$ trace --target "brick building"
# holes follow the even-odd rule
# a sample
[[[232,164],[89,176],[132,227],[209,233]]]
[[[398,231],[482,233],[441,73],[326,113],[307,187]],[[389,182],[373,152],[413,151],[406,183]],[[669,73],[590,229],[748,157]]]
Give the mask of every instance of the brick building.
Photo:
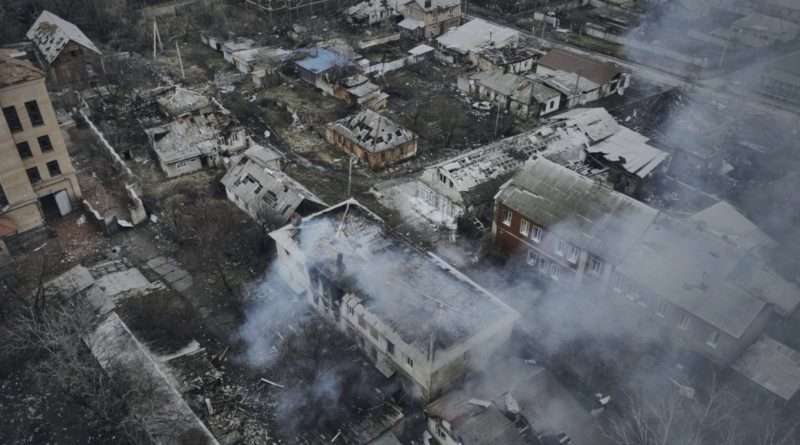
[[[326,138],[328,142],[353,155],[364,162],[373,170],[377,170],[412,157],[416,156],[418,139],[417,135],[378,113],[368,109],[366,109],[354,115],[329,124],[326,129]]]

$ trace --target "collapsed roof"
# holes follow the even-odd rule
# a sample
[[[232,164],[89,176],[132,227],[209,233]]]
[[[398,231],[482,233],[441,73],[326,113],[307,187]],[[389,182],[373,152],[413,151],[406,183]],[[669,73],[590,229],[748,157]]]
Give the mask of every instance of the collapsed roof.
[[[409,130],[402,127],[393,121],[370,109],[366,109],[354,115],[329,124],[334,130],[355,144],[370,152],[381,152],[411,142],[418,137]]]
[[[586,56],[562,49],[553,49],[539,60],[539,65],[555,70],[577,74],[599,85],[604,85],[608,83],[623,72],[617,66],[611,63],[598,61]]]
[[[71,23],[50,12],[45,10],[41,14],[34,23],[26,34],[26,37],[34,43],[45,59],[48,64],[53,63],[58,57],[66,45],[70,42],[74,42],[99,55],[102,53],[93,43],[78,27]]]

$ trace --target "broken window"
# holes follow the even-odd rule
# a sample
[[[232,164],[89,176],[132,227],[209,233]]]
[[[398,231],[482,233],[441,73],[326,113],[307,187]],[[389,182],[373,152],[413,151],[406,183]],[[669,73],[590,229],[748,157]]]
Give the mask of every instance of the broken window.
[[[567,256],[567,259],[570,263],[577,264],[580,253],[580,249],[579,249],[575,246],[570,246],[569,252]]]
[[[590,273],[595,276],[600,276],[603,271],[603,261],[596,257],[592,256],[589,261],[590,269]]]
[[[533,225],[531,233],[531,239],[538,243],[542,241],[543,235],[543,230],[540,226]]]
[[[50,177],[55,177],[61,175],[61,170],[57,160],[52,160],[54,161],[51,161],[46,164],[47,166]]]
[[[527,264],[536,267],[540,260],[540,256],[535,252],[531,250],[528,251],[527,260]]]
[[[0,185],[0,209],[1,209],[9,205],[9,201],[1,184]]]
[[[520,227],[519,232],[522,236],[528,237],[530,232],[530,225],[529,221],[524,218],[522,218],[520,223]]]
[[[29,145],[27,142],[21,142],[17,144],[17,148],[20,158],[23,159],[31,158],[33,155]]]
[[[25,106],[32,125],[35,126],[40,126],[44,124],[44,122],[38,105],[36,101],[29,101],[25,103]]]
[[[558,280],[560,275],[560,269],[559,267],[556,263],[552,262],[554,263],[550,263],[550,274],[553,279]]]
[[[13,132],[17,132],[23,129],[18,115],[14,106],[3,107],[3,112],[9,128]]]
[[[41,181],[41,177],[39,171],[37,167],[33,167],[26,170],[29,180],[32,185],[35,184],[39,183]]]
[[[566,241],[559,239],[557,243],[556,250],[556,254],[563,257],[565,253],[568,248],[568,244]]]
[[[407,365],[412,368],[414,364],[412,358],[407,356],[406,359]]]
[[[386,342],[386,349],[388,354],[393,355],[394,355],[395,350],[395,346],[392,342],[387,339]]]
[[[709,347],[715,348],[717,347],[719,343],[720,335],[719,331],[714,330],[716,331],[712,331],[709,337],[706,342]]]
[[[664,301],[660,301],[657,306],[656,311],[656,315],[662,318],[664,318],[666,313],[668,309],[668,304]]]
[[[44,135],[37,138],[37,139],[41,152],[45,153],[53,150],[53,147],[50,139],[48,135]]]
[[[507,226],[510,226],[512,221],[513,215],[511,211],[507,209],[503,209],[503,224]]]
[[[688,330],[690,323],[690,319],[689,315],[683,315],[683,316],[680,321],[678,327],[683,330]]]

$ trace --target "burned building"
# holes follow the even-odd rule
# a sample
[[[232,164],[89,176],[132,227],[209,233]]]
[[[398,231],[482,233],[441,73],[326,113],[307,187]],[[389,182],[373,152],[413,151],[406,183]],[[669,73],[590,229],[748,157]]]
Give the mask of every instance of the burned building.
[[[387,229],[381,219],[353,199],[270,233],[276,243],[280,272],[292,288],[335,327],[348,334],[387,378],[397,378],[414,398],[430,401],[461,381],[470,370],[484,365],[506,342],[519,314],[435,255],[420,250]]]
[[[102,54],[92,41],[75,25],[48,11],[43,11],[28,31],[26,37],[34,43],[42,60],[42,65],[46,67],[48,79],[52,85],[62,88],[75,88],[79,89],[96,85],[105,71],[102,61]]]
[[[504,357],[466,382],[461,389],[448,393],[425,407],[427,422],[426,438],[440,444],[461,445],[525,444],[530,445],[610,445],[610,441],[603,437],[599,424],[585,407],[544,367],[513,357]]]
[[[752,223],[729,206],[715,206],[686,221],[669,216],[544,158],[532,160],[497,194],[493,230],[496,245],[503,251],[524,261],[533,273],[566,288],[590,287],[595,290],[602,289],[609,302],[617,305],[622,316],[642,317],[665,329],[664,337],[724,365],[735,359],[762,333],[772,313],[790,317],[800,305],[800,288],[782,278],[768,266],[761,251],[773,244],[767,237],[752,229]]]
[[[392,21],[399,16],[401,5],[405,3],[403,0],[364,0],[350,7],[346,10],[347,20],[351,25],[362,26],[369,26],[388,21]]]
[[[378,170],[390,165],[416,156],[418,139],[417,135],[376,112],[366,109],[357,114],[329,124],[326,129],[326,139],[331,143],[364,162],[373,170]]]
[[[325,208],[325,203],[301,184],[280,170],[283,157],[272,148],[251,145],[238,163],[232,167],[221,180],[226,192],[228,199],[249,215],[253,220],[266,227],[275,228],[285,224],[295,217],[308,216]]]
[[[524,74],[535,70],[536,65],[541,58],[546,53],[538,49],[522,46],[513,46],[500,48],[494,47],[485,48],[476,55],[477,64],[480,69],[486,71],[499,71],[503,73]]]

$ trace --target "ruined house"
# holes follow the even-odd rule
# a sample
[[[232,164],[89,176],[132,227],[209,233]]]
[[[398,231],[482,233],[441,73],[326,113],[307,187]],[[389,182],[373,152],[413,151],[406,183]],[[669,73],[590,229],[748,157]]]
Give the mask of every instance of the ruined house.
[[[251,39],[245,38],[238,38],[226,41],[222,46],[222,49],[224,60],[229,63],[234,63],[233,57],[235,53],[253,48],[255,45],[255,41]]]
[[[262,71],[266,74],[273,74],[292,58],[293,51],[275,47],[261,47],[257,48],[252,48],[234,52],[232,55],[231,60],[236,67],[238,71],[244,74],[254,74],[258,71]]]
[[[100,81],[104,71],[101,52],[89,38],[75,25],[48,11],[43,11],[26,34],[27,38],[33,42],[37,49],[42,63],[46,70],[49,83],[60,88],[73,88],[80,89],[96,85]]]
[[[435,439],[436,443],[451,445],[482,445],[505,444],[552,445],[562,444],[579,445],[610,445],[609,441],[603,437],[598,423],[584,406],[561,384],[551,372],[541,366],[527,362],[515,357],[503,357],[471,379],[467,380],[461,389],[448,393],[425,407],[427,422],[426,438]]]
[[[559,91],[553,89],[541,82],[511,73],[505,73],[499,71],[483,71],[459,76],[458,83],[458,89],[478,99],[492,101],[500,110],[511,113],[515,116],[524,119],[530,117],[538,117],[556,112],[559,108],[561,95]]]
[[[247,148],[250,142],[243,127],[238,124],[228,111],[219,104],[205,96],[196,92],[179,87],[159,90],[156,101],[162,114],[162,124],[145,129],[145,133],[163,172],[170,178],[195,172],[205,168],[221,165],[224,157],[236,154]]]
[[[491,23],[482,19],[474,19],[464,24],[451,30],[436,39],[436,47],[439,51],[437,57],[450,63],[462,63],[467,62],[477,65],[479,54],[487,48],[497,48],[515,47],[519,45],[520,33],[516,30]]]
[[[334,86],[334,95],[338,98],[345,101],[349,104],[361,107],[366,107],[375,111],[380,111],[386,107],[389,95],[382,91],[380,87],[374,83],[367,77],[361,74],[359,74],[343,79]]]
[[[497,48],[493,47],[485,48],[476,54],[477,65],[481,70],[488,71],[499,71],[503,73],[524,74],[534,71],[538,60],[547,53],[538,49],[522,46]]]
[[[349,200],[271,233],[276,245],[280,272],[293,290],[336,328],[346,333],[386,377],[397,379],[411,396],[428,402],[458,384],[469,371],[481,367],[507,341],[519,314],[435,255],[419,250],[397,234],[390,232],[379,217],[354,200]]]
[[[369,26],[385,22],[392,21],[400,15],[400,8],[406,2],[402,0],[365,0],[350,7],[345,11],[348,23],[357,26]]]
[[[616,94],[623,94],[630,83],[630,76],[614,64],[595,60],[589,57],[561,49],[553,49],[538,61],[536,72],[537,77],[553,88],[561,90],[564,96],[562,102],[566,108],[571,108],[588,103]]]
[[[229,200],[256,221],[266,227],[275,228],[287,223],[295,216],[308,216],[327,207],[325,203],[301,184],[280,170],[280,165],[283,157],[273,149],[261,146],[252,146],[244,154],[241,160],[231,168],[221,180]]]
[[[398,25],[402,33],[413,40],[432,39],[461,24],[464,16],[461,0],[405,0],[401,8],[401,13],[404,18]]]
[[[364,162],[372,169],[377,170],[396,163],[416,156],[418,136],[378,113],[368,108],[354,115],[329,124],[326,129],[326,137],[327,141]]]
[[[531,155],[539,154],[586,175],[592,175],[594,181],[607,183],[614,187],[627,191],[636,191],[660,170],[667,157],[663,152],[648,145],[644,138],[620,125],[603,108],[581,108],[567,114],[557,115],[540,128],[492,143],[441,162],[426,169],[417,183],[417,197],[447,217],[456,218],[462,215],[477,216],[489,220],[494,196],[502,184],[514,175]],[[612,169],[601,161],[607,157],[616,161]],[[626,155],[632,160],[624,162],[613,153]],[[632,182],[637,187],[631,188]]]
[[[497,195],[492,229],[497,247],[524,262],[538,276],[567,288],[590,286],[593,290],[602,289],[609,302],[617,305],[625,316],[638,317],[664,330],[664,337],[724,365],[729,364],[759,337],[773,313],[785,316],[795,313],[800,302],[800,289],[780,277],[765,262],[761,250],[770,246],[763,237],[748,229],[743,216],[734,217],[725,208],[715,209],[692,220],[681,220],[665,214],[553,162],[541,157],[529,162]],[[742,240],[734,242],[730,239],[738,233]]]

